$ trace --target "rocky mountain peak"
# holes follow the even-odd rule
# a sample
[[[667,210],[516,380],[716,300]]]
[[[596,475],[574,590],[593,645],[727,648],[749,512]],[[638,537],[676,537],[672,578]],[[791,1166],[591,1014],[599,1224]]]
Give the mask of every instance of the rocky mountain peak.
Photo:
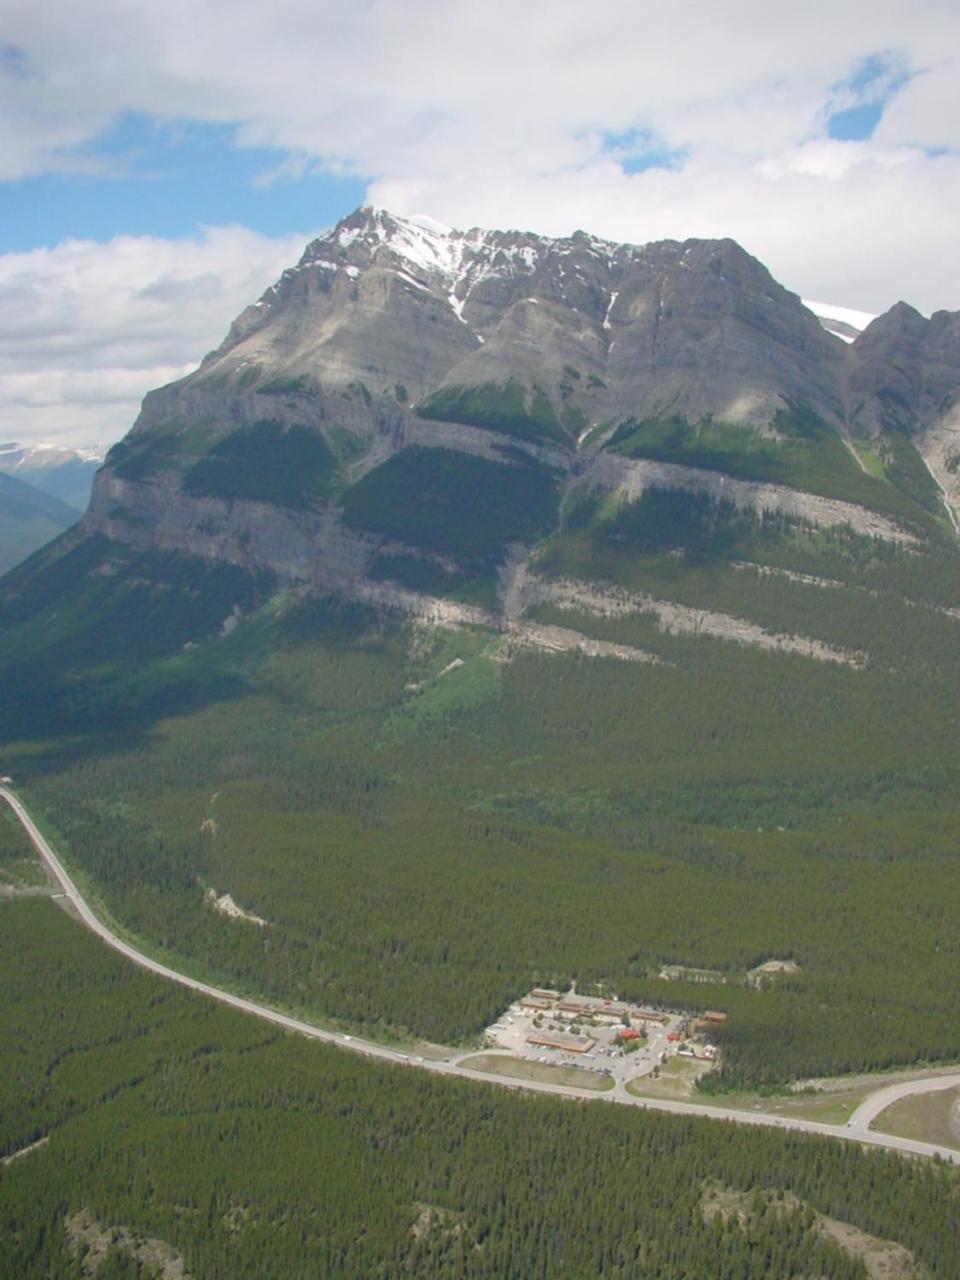
[[[943,419],[960,395],[960,313],[941,311],[929,319],[902,300],[876,319],[859,336],[847,354],[847,383],[851,425],[871,435],[888,428],[914,434],[932,427]]]
[[[789,404],[803,403],[825,420],[840,423],[839,379],[840,345],[791,293],[778,284],[764,266],[731,239],[617,244],[582,231],[558,239],[515,230],[452,229],[424,216],[403,217],[365,205],[308,245],[299,262],[237,319],[222,347],[205,361],[195,381],[312,378],[327,387],[363,384],[372,395],[391,395],[399,384],[413,403],[454,388],[519,385],[531,397],[536,386],[581,431],[627,414],[649,418],[672,414],[694,421],[710,415],[767,429]]]

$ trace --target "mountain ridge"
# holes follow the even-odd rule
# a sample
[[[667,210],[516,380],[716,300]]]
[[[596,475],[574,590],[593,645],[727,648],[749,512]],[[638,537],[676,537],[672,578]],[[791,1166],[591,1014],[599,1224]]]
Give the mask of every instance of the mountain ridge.
[[[15,566],[44,544],[81,519],[81,512],[24,480],[0,470],[0,575]]]
[[[602,494],[621,506],[665,490],[753,513],[909,546],[950,535],[945,498],[956,481],[949,416],[932,412],[927,365],[939,370],[941,403],[960,379],[949,359],[955,326],[949,314],[927,321],[904,305],[874,320],[850,343],[827,331],[811,311],[733,240],[616,244],[580,231],[562,239],[476,228],[463,232],[364,205],[306,247],[299,261],[236,319],[223,343],[183,380],[148,393],[138,420],[98,473],[89,509],[70,546],[98,536],[133,552],[171,551],[273,577],[276,582],[380,598],[390,581],[401,605],[436,614],[441,599],[460,598],[506,616],[497,566],[525,556],[559,531],[582,498]],[[911,335],[899,418],[879,413],[906,334]]]

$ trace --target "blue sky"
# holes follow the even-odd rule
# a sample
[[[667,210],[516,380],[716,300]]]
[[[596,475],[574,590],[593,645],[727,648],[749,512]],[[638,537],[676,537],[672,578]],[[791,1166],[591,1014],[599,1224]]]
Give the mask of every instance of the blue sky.
[[[486,0],[483,6],[432,0],[204,0],[143,0],[119,7],[114,0],[7,0],[0,59],[0,435],[110,443],[130,425],[145,390],[180,374],[220,341],[232,318],[299,255],[305,241],[365,200],[460,226],[514,227],[561,235],[580,228],[621,241],[731,235],[764,261],[781,281],[805,296],[876,313],[903,297],[924,310],[960,306],[960,250],[955,211],[960,201],[960,18],[952,1],[924,0],[921,19],[896,0],[815,0],[775,12],[761,0],[690,0],[679,10],[614,0],[588,15],[579,0]]]
[[[237,223],[274,237],[297,231],[307,233],[331,223],[363,201],[367,183],[358,177],[337,177],[318,169],[294,180],[263,181],[262,176],[279,167],[288,156],[280,149],[236,147],[233,127],[193,121],[159,122],[142,114],[129,113],[79,151],[79,156],[94,172],[48,173],[0,184],[0,251],[15,251],[53,244],[69,236],[104,241],[118,234],[174,237],[195,234],[201,227]]]
[[[850,102],[829,113],[827,120],[827,132],[830,138],[840,141],[862,141],[870,139],[880,124],[886,108],[909,82],[911,77],[896,52],[870,54],[856,66],[848,78],[836,86],[835,93],[840,102]]]

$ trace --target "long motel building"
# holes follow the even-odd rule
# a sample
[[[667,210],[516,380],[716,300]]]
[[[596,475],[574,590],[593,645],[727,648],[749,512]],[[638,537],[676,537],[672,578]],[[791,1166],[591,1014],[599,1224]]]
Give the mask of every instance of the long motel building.
[[[565,995],[548,988],[534,988],[529,994],[521,999],[519,1003],[522,1009],[533,1012],[548,1013],[558,1018],[571,1022],[582,1018],[608,1024],[622,1023],[626,1020],[649,1023],[664,1024],[669,1020],[666,1014],[611,999],[583,996],[573,993]]]
[[[527,1037],[527,1044],[532,1046],[549,1048],[579,1055],[585,1054],[595,1047],[596,1041],[588,1037],[578,1037],[556,1033],[534,1033]]]

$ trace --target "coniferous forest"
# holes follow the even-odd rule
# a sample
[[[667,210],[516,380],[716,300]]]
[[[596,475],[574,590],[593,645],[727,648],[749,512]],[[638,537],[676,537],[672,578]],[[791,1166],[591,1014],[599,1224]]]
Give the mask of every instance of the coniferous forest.
[[[168,554],[131,557],[108,545],[109,581],[87,577],[51,618],[18,616],[16,595],[6,605],[5,763],[92,896],[143,944],[198,972],[364,1034],[470,1044],[531,982],[594,984],[671,1008],[726,1010],[721,1067],[702,1088],[778,1088],[797,1078],[960,1058],[957,915],[960,898],[958,782],[953,744],[960,715],[959,624],[951,612],[957,554],[934,543],[922,555],[840,530],[824,533],[780,517],[747,515],[701,496],[654,492],[612,509],[590,495],[575,496],[562,531],[542,544],[534,565],[545,580],[582,579],[753,620],[772,631],[808,635],[857,658],[848,664],[661,630],[650,612],[606,617],[540,604],[538,617],[649,652],[655,664],[517,649],[486,628],[437,629],[388,611],[329,597],[270,591],[241,573]],[[797,966],[760,991],[746,983],[749,970],[771,958]],[[210,907],[210,889],[268,923],[261,928],[223,917]],[[709,983],[664,981],[660,971],[677,965],[713,971]],[[241,622],[226,636],[211,627],[242,588]]]
[[[100,944],[47,900],[0,903],[0,1031],[4,1045],[17,1045],[0,1080],[0,1151],[5,1157],[45,1138],[49,1141],[0,1166],[0,1277],[11,1280],[83,1274],[84,1259],[101,1258],[97,1276],[156,1278],[163,1263],[205,1280],[307,1276],[655,1277],[659,1280],[783,1280],[810,1276],[864,1280],[863,1262],[828,1233],[828,1220],[847,1224],[910,1252],[912,1274],[949,1277],[960,1267],[955,1169],[819,1139],[515,1094],[502,1088],[435,1079],[408,1067],[375,1065],[341,1050],[287,1036],[140,972]],[[740,1192],[740,1213],[715,1211]]]

